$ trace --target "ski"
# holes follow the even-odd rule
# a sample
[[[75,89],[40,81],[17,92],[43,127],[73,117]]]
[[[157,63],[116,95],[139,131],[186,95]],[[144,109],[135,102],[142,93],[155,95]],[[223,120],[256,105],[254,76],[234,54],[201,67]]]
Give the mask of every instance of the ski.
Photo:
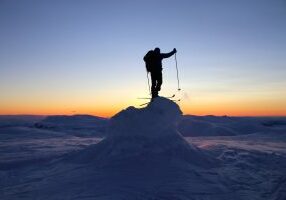
[[[176,100],[171,99],[171,101],[176,102],[180,102],[182,100],[180,99],[174,99]],[[139,105],[139,106],[143,106],[148,104],[152,102],[150,101],[151,102],[144,103]]]
[[[138,106],[143,106],[149,104],[151,102],[146,102],[148,103],[144,103]]]
[[[165,96],[167,97],[163,96],[158,96],[161,97],[162,97],[170,99],[175,97],[175,94],[171,95],[173,96]],[[140,98],[136,98],[139,99],[153,99],[150,97],[138,97]]]
[[[180,102],[181,100],[182,99],[179,99],[175,100],[171,100],[174,102]]]

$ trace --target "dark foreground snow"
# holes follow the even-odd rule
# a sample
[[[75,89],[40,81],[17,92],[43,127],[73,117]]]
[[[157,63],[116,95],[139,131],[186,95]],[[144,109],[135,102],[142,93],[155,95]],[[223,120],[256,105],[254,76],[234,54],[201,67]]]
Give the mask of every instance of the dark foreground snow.
[[[176,125],[182,118],[180,108],[170,100],[162,98],[158,98],[145,108],[141,109],[130,107],[117,114],[110,120],[106,136],[103,140],[91,135],[83,137],[58,132],[63,128],[51,129],[40,129],[33,127],[1,127],[0,132],[0,199],[122,199],[155,199],[179,199],[218,200],[229,199],[254,200],[259,199],[286,200],[286,127],[280,123],[278,127],[273,122],[269,127],[257,126],[257,133],[246,135],[242,133],[238,136],[239,127],[236,122],[237,132],[231,136],[196,137],[183,138],[177,130]],[[226,119],[222,122],[211,122],[215,127],[217,123],[222,123],[225,128],[233,126],[233,120]]]

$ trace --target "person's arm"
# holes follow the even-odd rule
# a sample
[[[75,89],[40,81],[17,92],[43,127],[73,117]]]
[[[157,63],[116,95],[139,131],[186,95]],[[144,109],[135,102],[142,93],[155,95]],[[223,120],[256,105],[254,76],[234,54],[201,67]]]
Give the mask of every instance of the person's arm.
[[[168,58],[175,54],[177,52],[175,48],[174,47],[173,51],[172,51],[168,53],[161,53],[162,58]]]

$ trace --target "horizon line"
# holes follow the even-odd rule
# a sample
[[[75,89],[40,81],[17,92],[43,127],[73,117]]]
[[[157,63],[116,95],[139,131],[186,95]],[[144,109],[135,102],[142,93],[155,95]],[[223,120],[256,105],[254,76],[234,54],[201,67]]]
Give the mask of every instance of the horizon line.
[[[83,113],[79,113],[77,114],[0,114],[0,116],[40,116],[44,117],[53,116],[68,116],[85,115],[97,117],[106,118],[112,118],[115,114],[111,116],[103,116],[91,114]],[[220,115],[208,114],[204,115],[186,114],[181,114],[184,116],[194,116],[205,117],[209,116],[220,117],[286,117],[286,113],[285,115]]]

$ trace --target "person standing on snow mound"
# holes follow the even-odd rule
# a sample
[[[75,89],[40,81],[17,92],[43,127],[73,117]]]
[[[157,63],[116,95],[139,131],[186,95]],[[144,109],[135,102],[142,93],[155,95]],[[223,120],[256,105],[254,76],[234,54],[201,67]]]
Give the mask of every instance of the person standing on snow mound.
[[[154,50],[150,50],[144,57],[144,62],[145,60],[147,72],[150,72],[151,74],[151,81],[152,87],[151,85],[152,98],[158,97],[158,94],[161,89],[162,81],[162,61],[164,58],[168,58],[175,54],[178,51],[174,48],[172,52],[166,53],[161,53],[159,48],[155,48]]]

